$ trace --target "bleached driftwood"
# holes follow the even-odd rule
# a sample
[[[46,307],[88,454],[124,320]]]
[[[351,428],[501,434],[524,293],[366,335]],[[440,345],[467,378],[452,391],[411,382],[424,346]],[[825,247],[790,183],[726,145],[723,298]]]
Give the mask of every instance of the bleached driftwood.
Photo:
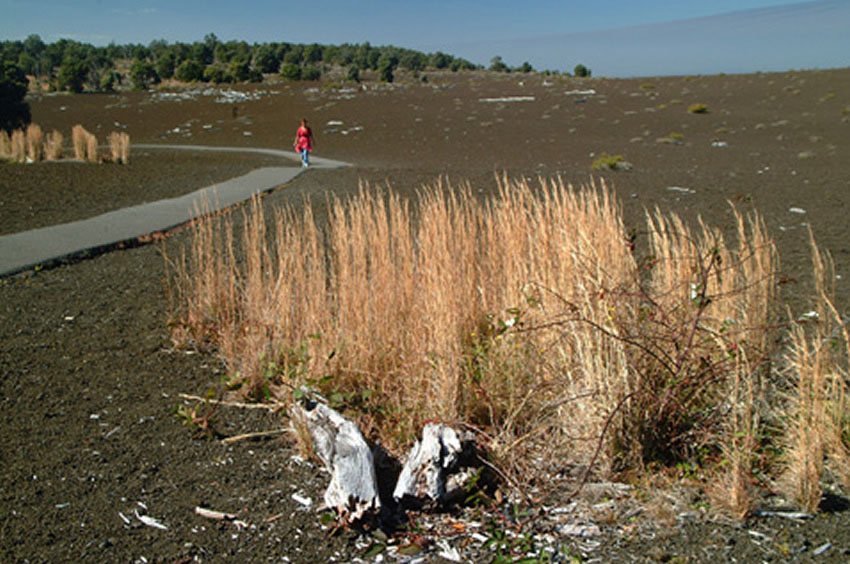
[[[300,419],[306,426],[312,438],[314,450],[331,474],[331,481],[324,494],[324,502],[327,507],[335,509],[343,522],[352,522],[362,519],[367,512],[377,510],[380,505],[372,452],[361,432],[354,423],[323,403],[311,400],[307,400],[293,405],[293,417]]]
[[[428,499],[442,503],[447,499],[447,483],[449,474],[456,470],[464,449],[461,438],[455,430],[443,424],[427,423],[423,430],[422,440],[415,443],[399,476],[393,495],[395,500],[400,501],[407,496],[419,499]]]

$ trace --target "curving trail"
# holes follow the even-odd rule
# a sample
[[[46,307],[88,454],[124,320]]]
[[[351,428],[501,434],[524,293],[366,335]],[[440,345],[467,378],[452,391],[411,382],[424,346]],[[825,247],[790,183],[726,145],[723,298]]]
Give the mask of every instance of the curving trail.
[[[255,194],[269,191],[292,180],[304,171],[300,166],[260,167],[247,174],[177,197],[116,210],[84,220],[16,233],[0,237],[0,278],[40,266],[48,266],[69,260],[93,256],[121,246],[136,244],[140,237],[174,228],[201,215],[200,210],[217,211],[249,199]],[[254,153],[280,157],[290,161],[297,161],[297,155],[290,151],[260,148],[219,147],[190,145],[137,144],[133,147],[139,149]],[[311,156],[311,168],[331,169],[349,166],[347,163]]]

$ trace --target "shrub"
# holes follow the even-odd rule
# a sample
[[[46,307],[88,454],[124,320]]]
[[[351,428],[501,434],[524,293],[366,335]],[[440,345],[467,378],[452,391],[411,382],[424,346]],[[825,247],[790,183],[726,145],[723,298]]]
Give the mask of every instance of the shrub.
[[[268,225],[258,199],[243,216],[244,231],[238,236],[229,217],[208,217],[193,224],[192,249],[172,273],[172,325],[177,342],[210,343],[222,353],[248,396],[277,395],[286,402],[292,388],[306,383],[335,398],[366,432],[393,450],[411,441],[423,420],[462,421],[483,430],[493,460],[511,475],[532,479],[544,470],[571,462],[637,469],[653,461],[672,464],[705,448],[716,453],[727,428],[728,402],[732,395],[754,407],[746,391],[758,382],[773,339],[769,331],[776,278],[775,251],[758,217],[747,220],[736,213],[739,244],[731,249],[713,228],[688,229],[675,215],[647,217],[649,256],[640,261],[628,244],[619,205],[607,188],[575,190],[559,181],[544,181],[540,188],[503,181],[496,201],[478,201],[468,189],[432,188],[412,202],[362,189],[350,202],[331,201],[327,225],[319,227],[311,210],[278,209]]]
[[[607,153],[603,153],[593,161],[591,166],[593,170],[619,170],[623,169],[626,170],[630,167],[622,155],[612,155]]]
[[[695,103],[688,106],[687,111],[693,114],[705,114],[709,112],[708,108],[705,104],[699,103]]]

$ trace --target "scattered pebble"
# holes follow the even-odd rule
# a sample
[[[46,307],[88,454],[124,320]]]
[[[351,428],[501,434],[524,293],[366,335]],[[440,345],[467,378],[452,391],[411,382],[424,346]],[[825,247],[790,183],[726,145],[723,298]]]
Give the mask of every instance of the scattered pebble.
[[[533,96],[508,96],[506,97],[482,98],[479,99],[479,102],[486,103],[503,103],[526,102],[530,102],[535,101],[536,98]]]
[[[792,207],[787,210],[791,213],[800,214],[806,214],[806,210],[803,209],[798,207]]]

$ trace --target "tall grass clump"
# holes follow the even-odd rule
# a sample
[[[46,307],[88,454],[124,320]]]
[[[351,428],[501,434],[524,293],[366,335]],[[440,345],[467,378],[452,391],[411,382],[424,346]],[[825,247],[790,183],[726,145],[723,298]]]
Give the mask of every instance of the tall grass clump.
[[[736,212],[736,243],[728,244],[720,232],[703,224],[692,230],[674,215],[649,214],[645,249],[638,252],[623,222],[620,206],[605,185],[575,189],[559,180],[541,180],[539,185],[502,179],[494,199],[476,199],[469,188],[434,185],[411,201],[363,187],[350,201],[331,200],[327,222],[316,221],[311,206],[278,209],[269,219],[257,200],[239,216],[211,216],[194,222],[192,244],[170,265],[171,321],[175,342],[215,347],[229,365],[230,383],[253,397],[291,398],[293,388],[308,383],[358,420],[366,433],[394,450],[408,444],[428,418],[477,428],[492,457],[507,472],[529,478],[571,460],[615,471],[643,468],[649,463],[724,456],[723,438],[745,432],[754,434],[770,348],[776,269],[775,249],[758,216],[746,218]],[[752,441],[733,445],[743,473],[756,443]]]
[[[41,127],[36,124],[29,124],[25,132],[27,160],[31,162],[41,162],[44,158],[44,136]]]
[[[129,134],[125,132],[111,132],[108,136],[108,142],[110,149],[111,162],[125,164],[129,164],[130,144]]]
[[[15,162],[22,163],[26,161],[27,154],[26,137],[25,130],[17,129],[11,132],[10,140],[9,159]]]
[[[815,512],[821,502],[822,490],[821,483],[827,469],[850,489],[850,411],[847,403],[848,361],[850,357],[850,343],[846,323],[834,306],[832,282],[835,278],[832,260],[818,250],[812,237],[813,264],[816,286],[816,310],[792,327],[786,359],[790,376],[790,408],[785,433],[785,473],[781,480],[785,493],[807,511]]]
[[[98,153],[98,143],[95,135],[87,131],[83,126],[78,124],[72,127],[72,142],[75,159],[83,161],[97,163],[100,159]]]
[[[64,151],[64,136],[59,130],[52,130],[47,136],[44,145],[44,155],[46,160],[51,161],[59,160],[63,157]]]

